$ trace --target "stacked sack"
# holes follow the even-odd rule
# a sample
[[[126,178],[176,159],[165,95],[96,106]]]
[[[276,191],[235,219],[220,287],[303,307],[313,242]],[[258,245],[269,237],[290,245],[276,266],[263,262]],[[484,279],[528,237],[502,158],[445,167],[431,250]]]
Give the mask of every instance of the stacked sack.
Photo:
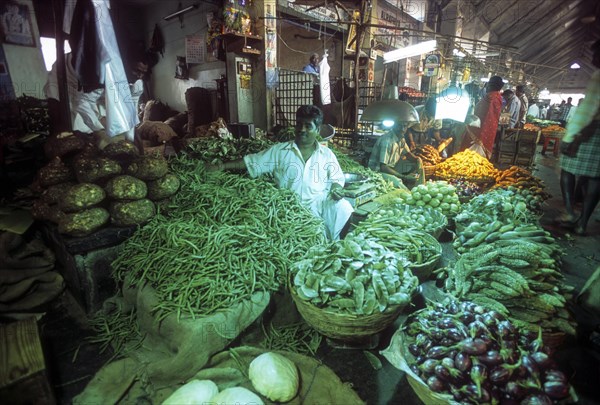
[[[125,140],[112,143],[102,150],[93,147],[84,134],[65,133],[49,140],[45,148],[47,156],[52,159],[49,164],[39,170],[32,188],[40,193],[40,198],[33,203],[32,214],[36,219],[47,220],[56,223],[61,234],[79,237],[89,235],[109,223],[115,226],[126,226],[141,225],[149,221],[156,213],[155,202],[169,197],[178,191],[179,181],[177,177],[168,173],[168,164],[163,156],[140,155],[137,148],[131,143]]]

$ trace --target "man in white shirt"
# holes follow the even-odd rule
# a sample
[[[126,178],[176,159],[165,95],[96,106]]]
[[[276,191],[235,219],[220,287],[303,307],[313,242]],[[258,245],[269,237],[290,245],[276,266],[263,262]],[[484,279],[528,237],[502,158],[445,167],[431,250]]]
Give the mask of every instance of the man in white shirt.
[[[305,105],[298,108],[296,115],[295,137],[293,141],[279,143],[262,152],[247,155],[240,159],[207,166],[207,170],[211,171],[220,170],[245,170],[254,178],[267,174],[273,175],[276,185],[281,188],[290,189],[300,196],[302,203],[308,207],[315,215],[323,219],[326,229],[326,236],[331,240],[338,240],[353,211],[351,204],[343,198],[342,189],[345,183],[345,178],[338,161],[333,152],[327,147],[320,144],[316,139],[319,134],[323,119],[323,113],[318,107],[311,105]]]
[[[537,104],[538,103],[533,102],[528,109],[527,114],[529,116],[531,116],[535,118],[540,118],[540,109]]]

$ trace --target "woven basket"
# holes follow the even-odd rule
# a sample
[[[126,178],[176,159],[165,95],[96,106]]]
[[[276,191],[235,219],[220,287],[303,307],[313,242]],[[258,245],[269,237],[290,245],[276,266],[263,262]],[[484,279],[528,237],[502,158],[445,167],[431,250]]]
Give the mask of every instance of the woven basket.
[[[295,304],[300,314],[308,324],[324,336],[334,339],[350,343],[356,343],[365,341],[371,336],[380,332],[393,323],[398,317],[407,305],[397,305],[388,307],[382,314],[378,312],[370,315],[344,314],[317,307],[309,302],[303,300],[298,296],[296,291],[292,284],[290,284],[290,293]]]
[[[423,165],[424,173],[427,178],[434,176],[436,167],[435,165]]]
[[[545,345],[552,349],[552,350],[556,350],[561,347],[564,343],[566,339],[566,333],[562,332],[542,332],[542,339]]]
[[[442,247],[437,240],[438,234],[437,237],[431,236],[433,235],[426,234],[427,239],[429,239],[429,243],[436,247],[435,248],[437,254],[428,261],[420,264],[414,264],[409,266],[412,273],[418,278],[420,283],[427,281],[438,264],[440,262],[442,254]]]

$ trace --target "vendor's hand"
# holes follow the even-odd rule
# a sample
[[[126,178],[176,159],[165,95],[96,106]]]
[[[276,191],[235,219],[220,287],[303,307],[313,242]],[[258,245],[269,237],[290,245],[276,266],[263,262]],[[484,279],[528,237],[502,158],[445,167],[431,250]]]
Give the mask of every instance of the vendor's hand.
[[[333,200],[337,201],[344,197],[342,191],[343,189],[341,185],[337,183],[333,183],[331,187],[329,195]]]
[[[416,144],[414,142],[410,142],[409,147],[410,150],[414,150],[416,148]]]

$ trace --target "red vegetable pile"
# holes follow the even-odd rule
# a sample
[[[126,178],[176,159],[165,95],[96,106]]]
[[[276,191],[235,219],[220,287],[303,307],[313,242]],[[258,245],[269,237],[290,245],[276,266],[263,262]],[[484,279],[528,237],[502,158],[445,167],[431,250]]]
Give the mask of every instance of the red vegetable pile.
[[[450,302],[424,308],[412,315],[404,328],[411,342],[408,348],[415,361],[409,366],[433,391],[452,395],[456,401],[467,403],[538,404],[552,404],[554,400],[567,398],[570,388],[566,376],[556,368],[554,361],[549,358],[543,346],[540,331],[537,336],[522,332],[498,312],[488,310],[471,302]]]

